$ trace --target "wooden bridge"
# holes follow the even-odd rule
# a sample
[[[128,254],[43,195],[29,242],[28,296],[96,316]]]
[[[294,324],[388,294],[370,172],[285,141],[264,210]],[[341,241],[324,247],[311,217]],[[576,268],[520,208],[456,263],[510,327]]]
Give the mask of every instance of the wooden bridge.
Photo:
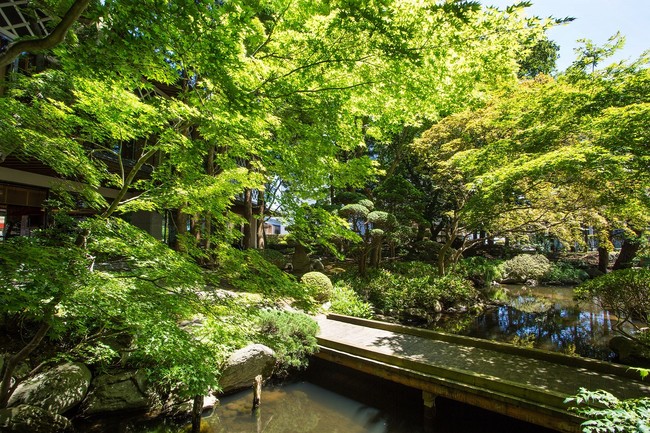
[[[440,396],[476,406],[528,422],[563,432],[580,432],[580,424],[585,420],[566,410],[565,398],[576,394],[580,386],[592,390],[603,389],[620,398],[650,397],[650,382],[641,381],[638,373],[625,366],[534,349],[527,349],[507,344],[431,331],[388,323],[331,314],[318,317],[320,328],[318,339],[320,350],[316,357],[392,381],[422,390],[425,408],[431,414],[435,414],[435,397]]]

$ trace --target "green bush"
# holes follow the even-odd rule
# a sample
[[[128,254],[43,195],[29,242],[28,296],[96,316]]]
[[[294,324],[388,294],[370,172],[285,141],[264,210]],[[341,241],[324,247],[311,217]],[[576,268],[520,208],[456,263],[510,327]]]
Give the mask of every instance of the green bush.
[[[485,287],[490,286],[493,281],[500,281],[503,277],[504,272],[503,261],[492,259],[488,259],[484,257],[477,256],[464,259],[459,262],[455,270],[457,274],[466,278],[474,282],[477,287]]]
[[[581,425],[583,433],[619,432],[636,432],[640,433],[647,432],[650,427],[650,398],[645,397],[637,399],[620,400],[610,393],[604,390],[590,391],[581,387],[577,395],[565,400],[565,404],[576,404],[568,409],[588,419]]]
[[[548,284],[573,285],[579,284],[587,280],[590,276],[583,270],[575,267],[571,264],[567,262],[557,262],[551,264],[551,269],[541,277],[541,281],[542,281]]]
[[[275,350],[278,363],[275,374],[284,375],[289,373],[291,369],[307,367],[308,356],[316,352],[318,347],[316,337],[318,326],[314,320],[305,314],[273,310],[260,312],[259,319],[260,341]]]
[[[344,279],[356,292],[364,295],[373,306],[382,314],[398,317],[408,310],[415,308],[434,312],[442,306],[447,307],[467,303],[476,298],[477,293],[470,282],[458,275],[437,276],[435,268],[431,265],[419,262],[393,263],[385,269],[374,270],[364,277],[357,275],[347,275]]]
[[[326,302],[332,297],[333,286],[331,280],[324,273],[312,271],[314,272],[309,272],[303,275],[300,282],[307,288],[307,294],[314,298],[317,302]]]
[[[641,321],[646,325],[650,325],[650,269],[633,268],[629,269],[617,270],[584,283],[577,287],[574,292],[577,299],[581,300],[588,299],[596,299],[600,306],[612,312],[620,321],[634,323],[634,321]]]
[[[334,286],[332,295],[330,311],[337,313],[356,317],[367,318],[373,318],[373,309],[371,304],[365,301],[348,285],[344,283],[339,283]]]
[[[513,280],[517,282],[524,282],[529,279],[540,280],[545,274],[551,270],[551,263],[544,255],[536,255],[522,254],[506,261],[503,265],[505,273],[505,278]]]
[[[293,276],[281,270],[262,257],[258,250],[250,249],[242,251],[227,245],[220,245],[217,249],[217,267],[210,275],[212,282],[217,286],[266,295],[273,298],[278,297],[292,297],[300,300],[304,292]]]
[[[259,254],[267,261],[271,263],[281,269],[284,269],[287,263],[287,259],[280,251],[272,249],[264,249],[262,250],[258,250]]]

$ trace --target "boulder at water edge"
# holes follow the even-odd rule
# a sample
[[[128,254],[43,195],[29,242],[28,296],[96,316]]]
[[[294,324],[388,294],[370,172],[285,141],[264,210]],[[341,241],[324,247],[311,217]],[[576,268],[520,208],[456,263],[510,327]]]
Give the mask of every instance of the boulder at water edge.
[[[252,344],[241,349],[232,354],[227,361],[219,382],[224,394],[251,387],[257,375],[262,375],[265,380],[272,375],[275,364],[275,354],[273,350],[266,346],[261,344]]]
[[[86,415],[92,415],[101,413],[121,411],[133,411],[144,410],[149,407],[149,399],[147,395],[146,388],[143,375],[134,371],[127,371],[116,374],[108,374],[99,376],[93,381],[91,389],[83,405],[83,410]]]
[[[17,406],[21,404],[26,404],[39,407],[53,413],[60,414],[64,413],[81,402],[87,393],[91,380],[91,373],[85,365],[80,363],[67,363],[37,375],[19,384],[9,400],[8,406]]]
[[[72,424],[68,419],[60,415],[45,410],[40,407],[25,404],[21,404],[17,406],[4,409],[0,409],[0,431],[10,433],[60,433],[72,431]]]

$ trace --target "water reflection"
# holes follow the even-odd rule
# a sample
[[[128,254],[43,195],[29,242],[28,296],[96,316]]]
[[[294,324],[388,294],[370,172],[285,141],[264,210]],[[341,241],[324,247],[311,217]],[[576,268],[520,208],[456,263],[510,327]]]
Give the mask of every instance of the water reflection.
[[[311,384],[303,382],[285,385],[281,388],[266,388],[262,395],[262,405],[257,414],[251,414],[251,394],[247,392],[224,398],[213,416],[203,419],[202,432],[217,433],[330,433],[334,432],[367,433],[404,433],[412,430],[392,430],[387,427],[391,424],[384,414],[378,410]]]
[[[517,286],[508,286],[509,298],[507,305],[492,308],[474,318],[448,316],[434,325],[435,329],[481,338],[510,342],[517,339],[521,344],[534,341],[534,347],[604,360],[614,360],[614,353],[606,346],[613,334],[617,319],[607,311],[599,309],[596,305],[589,303],[577,303],[573,301],[571,288],[548,287],[532,288]]]

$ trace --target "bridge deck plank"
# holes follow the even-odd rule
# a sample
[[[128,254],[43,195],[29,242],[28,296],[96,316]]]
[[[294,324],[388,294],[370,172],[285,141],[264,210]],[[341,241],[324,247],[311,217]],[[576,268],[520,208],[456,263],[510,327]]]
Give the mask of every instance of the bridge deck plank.
[[[555,394],[574,395],[581,386],[592,390],[605,389],[620,398],[650,397],[650,382],[641,382],[611,374],[606,374],[566,365],[559,365],[552,362],[476,347],[436,340],[328,319],[324,315],[318,319],[320,327],[319,340],[321,345],[327,346],[328,341],[347,345],[381,354],[399,357],[427,365],[463,371],[492,379],[497,382],[501,381],[520,384],[530,388]]]

